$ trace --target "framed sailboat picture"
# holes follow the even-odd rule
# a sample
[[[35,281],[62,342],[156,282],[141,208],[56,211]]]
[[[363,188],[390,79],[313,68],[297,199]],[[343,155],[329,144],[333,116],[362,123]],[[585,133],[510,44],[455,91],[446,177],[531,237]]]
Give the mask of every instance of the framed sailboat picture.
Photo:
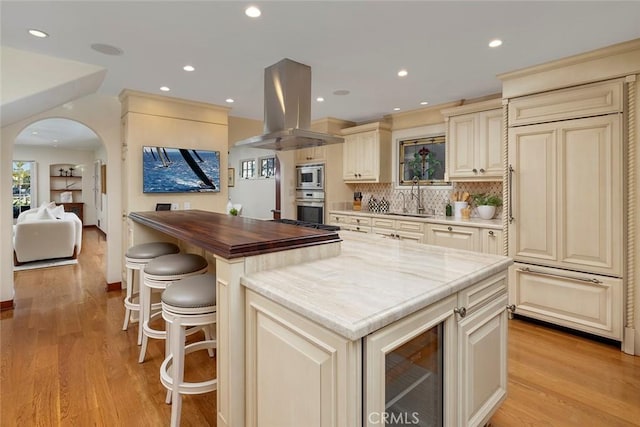
[[[143,146],[143,193],[173,193],[196,192],[220,192],[220,152],[207,150],[174,148],[155,146]]]

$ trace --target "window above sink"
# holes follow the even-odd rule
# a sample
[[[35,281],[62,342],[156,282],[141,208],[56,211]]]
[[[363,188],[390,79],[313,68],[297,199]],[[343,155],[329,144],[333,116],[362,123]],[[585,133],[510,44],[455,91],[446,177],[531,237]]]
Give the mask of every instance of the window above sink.
[[[414,177],[418,177],[421,185],[450,185],[444,180],[446,160],[446,143],[445,135],[437,135],[432,136],[398,140],[398,165],[397,163],[398,183],[401,186],[411,186]]]

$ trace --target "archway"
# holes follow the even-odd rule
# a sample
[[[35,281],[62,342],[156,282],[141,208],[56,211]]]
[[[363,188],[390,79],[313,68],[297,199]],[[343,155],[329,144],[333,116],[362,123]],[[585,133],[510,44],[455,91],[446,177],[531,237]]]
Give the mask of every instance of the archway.
[[[61,117],[52,117],[35,121],[25,126],[16,137],[14,142],[13,161],[32,162],[36,188],[33,192],[35,200],[31,200],[31,206],[38,206],[44,202],[64,203],[66,211],[74,212],[81,218],[84,227],[96,225],[106,236],[108,232],[107,209],[108,202],[104,184],[104,172],[107,161],[107,152],[106,147],[99,135],[87,125],[79,121]]]

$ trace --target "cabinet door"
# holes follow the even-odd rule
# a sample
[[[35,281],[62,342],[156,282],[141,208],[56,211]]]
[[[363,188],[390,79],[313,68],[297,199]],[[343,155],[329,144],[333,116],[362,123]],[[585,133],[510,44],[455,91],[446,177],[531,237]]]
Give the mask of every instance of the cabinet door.
[[[374,181],[378,181],[379,170],[380,150],[377,130],[360,134],[358,139],[356,164],[358,172],[358,178],[362,180]]]
[[[478,125],[478,117],[476,113],[457,116],[453,116],[449,118],[447,135],[447,156],[449,168],[449,178],[456,178],[475,177],[477,174],[472,171],[476,169],[475,160],[475,143]]]
[[[314,161],[320,161],[325,160],[326,156],[325,155],[325,146],[320,146],[318,147],[312,147],[301,149],[296,150],[295,155],[296,159],[296,163],[302,163]]]
[[[503,255],[503,235],[502,230],[485,229],[481,230],[482,238],[482,252],[492,254],[499,255]]]
[[[622,340],[623,284],[622,280],[604,276],[599,276],[556,269],[515,263],[510,269],[509,294],[510,304],[516,304],[516,314],[534,318],[597,335],[618,340]]]
[[[478,178],[489,178],[502,179],[503,175],[502,149],[503,145],[503,140],[502,131],[503,127],[502,122],[502,109],[486,111],[479,113],[479,135],[476,155],[477,157]]]
[[[248,290],[246,308],[246,329],[247,383],[246,394],[247,416],[246,422],[248,426],[264,426],[297,427],[301,426],[332,427],[358,425],[360,413],[360,388],[357,380],[360,376],[360,341],[351,342],[286,309]]]
[[[479,229],[474,227],[450,226],[439,224],[427,224],[426,241],[430,244],[452,248],[474,251],[480,251]]]
[[[558,211],[559,237],[558,260],[564,266],[578,270],[610,275],[622,275],[623,203],[622,197],[623,179],[622,141],[620,119],[618,115],[605,116],[561,122],[558,129],[558,174],[559,202]]]
[[[343,179],[346,181],[358,181],[358,165],[359,135],[357,134],[351,135],[345,136],[345,140],[343,146]]]
[[[557,192],[556,165],[557,125],[553,123],[509,129],[509,163],[514,169],[510,183],[512,190],[510,197],[511,207],[511,214],[514,218],[509,225],[509,256],[533,262],[554,262],[557,258]]]
[[[475,313],[464,318],[458,323],[458,349],[459,353],[458,366],[458,408],[459,412],[458,421],[459,427],[472,427],[485,425],[506,396],[507,386],[507,295],[503,293],[499,298]]]

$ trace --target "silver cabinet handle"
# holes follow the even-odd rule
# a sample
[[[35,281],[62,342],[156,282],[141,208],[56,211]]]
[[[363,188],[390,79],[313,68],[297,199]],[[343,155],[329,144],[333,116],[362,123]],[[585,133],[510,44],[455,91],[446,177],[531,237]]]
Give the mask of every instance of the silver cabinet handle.
[[[466,311],[467,311],[465,307],[459,307],[461,308],[455,307],[453,310],[454,313],[457,314],[462,318],[464,318],[466,315]]]
[[[452,230],[453,230],[451,226],[448,226],[447,228],[450,233]]]
[[[495,233],[491,230],[488,232],[489,236],[494,237],[495,235]]]
[[[473,173],[478,173],[478,170],[475,168],[472,169]]]
[[[518,271],[539,275],[546,276],[556,277],[565,279],[585,282],[599,284],[604,283],[598,279],[594,278],[583,277],[573,276],[567,276],[559,274],[539,271],[530,269],[529,267],[518,268]]]
[[[511,304],[506,306],[506,310],[512,313],[516,311],[516,306],[515,304]]]
[[[509,222],[512,223],[514,220],[513,214],[512,197],[513,190],[512,189],[512,185],[514,169],[511,164],[510,166],[509,164],[508,183],[508,207],[507,205]]]
[[[485,173],[485,169],[481,168],[480,171],[481,173]]]

